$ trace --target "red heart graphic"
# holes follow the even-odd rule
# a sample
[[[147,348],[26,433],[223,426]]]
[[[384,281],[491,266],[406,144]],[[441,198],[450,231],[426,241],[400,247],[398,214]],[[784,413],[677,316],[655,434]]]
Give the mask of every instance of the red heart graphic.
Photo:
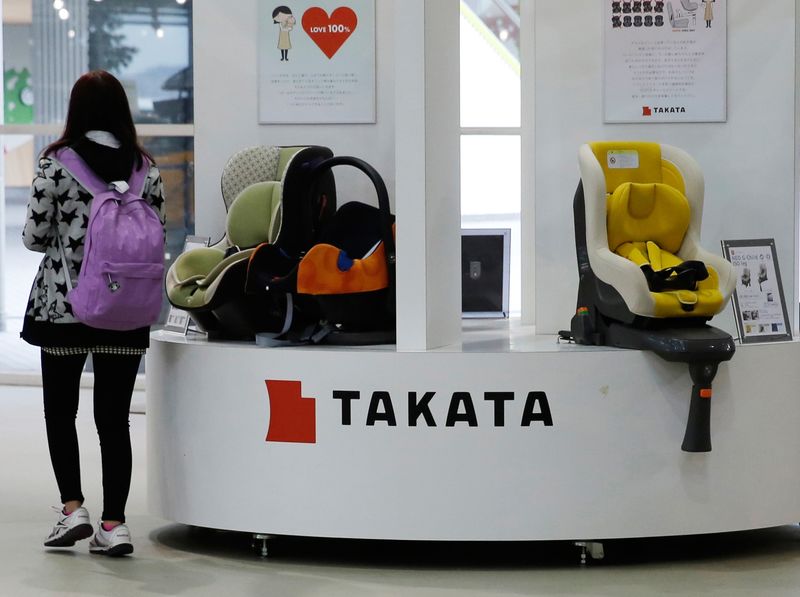
[[[303,13],[302,24],[305,31],[329,59],[333,57],[356,29],[358,20],[356,13],[350,7],[340,7],[334,10],[330,17],[325,10],[319,7],[312,7]]]

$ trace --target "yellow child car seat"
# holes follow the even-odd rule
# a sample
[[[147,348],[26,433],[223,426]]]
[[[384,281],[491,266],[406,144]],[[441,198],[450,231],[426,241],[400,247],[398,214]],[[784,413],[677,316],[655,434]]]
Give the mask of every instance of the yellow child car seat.
[[[596,142],[581,146],[579,153],[581,180],[573,202],[579,274],[578,305],[569,330],[560,334],[580,344],[606,345],[652,351],[668,361],[688,362],[694,385],[683,449],[687,451],[710,451],[710,387],[720,362],[731,359],[736,349],[731,336],[706,322],[725,308],[736,284],[733,267],[726,260],[703,249],[699,244],[705,184],[699,166],[687,153],[675,147],[645,142]]]

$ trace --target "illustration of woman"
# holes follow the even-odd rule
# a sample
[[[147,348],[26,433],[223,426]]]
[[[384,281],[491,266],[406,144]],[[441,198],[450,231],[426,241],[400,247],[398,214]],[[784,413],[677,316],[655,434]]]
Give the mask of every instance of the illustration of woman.
[[[273,22],[279,25],[279,29],[278,48],[281,52],[281,61],[288,61],[288,52],[292,47],[290,37],[290,32],[294,27],[296,23],[296,19],[293,15],[290,8],[282,5],[275,8],[272,14]]]
[[[713,14],[713,3],[717,0],[702,0],[705,6],[704,18],[706,22],[706,28],[711,28],[711,24],[714,17]]]

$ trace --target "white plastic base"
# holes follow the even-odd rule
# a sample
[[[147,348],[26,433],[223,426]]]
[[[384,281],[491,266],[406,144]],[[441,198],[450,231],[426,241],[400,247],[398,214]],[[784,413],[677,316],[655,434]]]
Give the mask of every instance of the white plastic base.
[[[259,348],[248,344],[197,342],[166,333],[154,333],[147,363],[149,503],[154,514],[180,523],[245,532],[330,537],[429,540],[561,540],[697,534],[769,527],[800,521],[800,346],[799,342],[739,346],[733,360],[720,366],[712,400],[712,453],[688,454],[681,451],[691,389],[687,367],[642,352],[559,345],[553,337],[532,337],[524,328],[509,334],[488,323],[486,331],[471,330],[464,345],[427,353],[397,353],[393,349]],[[265,441],[266,436],[289,438],[293,422],[272,421],[266,380],[299,381],[314,433],[314,444]],[[421,402],[429,391],[434,393],[429,402],[430,427],[423,412],[409,425],[409,401]],[[297,386],[271,386],[274,400],[279,390]]]

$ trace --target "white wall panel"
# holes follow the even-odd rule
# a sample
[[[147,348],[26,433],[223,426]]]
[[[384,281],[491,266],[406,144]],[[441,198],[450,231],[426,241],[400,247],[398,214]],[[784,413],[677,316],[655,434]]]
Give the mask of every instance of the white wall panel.
[[[377,124],[357,125],[258,125],[257,94],[258,29],[256,0],[237,0],[233,2],[196,2],[194,7],[195,145],[196,167],[196,226],[199,234],[219,236],[224,228],[224,208],[219,192],[221,171],[228,158],[239,149],[256,144],[283,145],[312,144],[329,146],[336,154],[363,157],[377,168],[386,181],[390,194],[394,199],[394,42],[393,3],[383,0],[376,1],[377,77]],[[342,201],[354,199],[376,204],[376,199],[369,181],[355,170],[340,167],[335,171]]]
[[[560,2],[536,2],[536,190],[536,322],[539,333],[550,333],[567,326],[575,308],[577,281],[572,214],[572,198],[579,179],[577,164],[577,148],[586,141],[605,139],[637,139],[659,141],[683,148],[695,157],[705,173],[706,197],[702,242],[707,249],[719,253],[721,239],[774,237],[777,243],[787,303],[796,309],[795,186],[794,164],[795,146],[795,0],[775,0],[760,3],[730,2],[728,29],[728,123],[714,124],[603,125],[601,3],[596,0],[573,0],[566,11]],[[715,320],[719,326],[734,331],[730,310]]]

